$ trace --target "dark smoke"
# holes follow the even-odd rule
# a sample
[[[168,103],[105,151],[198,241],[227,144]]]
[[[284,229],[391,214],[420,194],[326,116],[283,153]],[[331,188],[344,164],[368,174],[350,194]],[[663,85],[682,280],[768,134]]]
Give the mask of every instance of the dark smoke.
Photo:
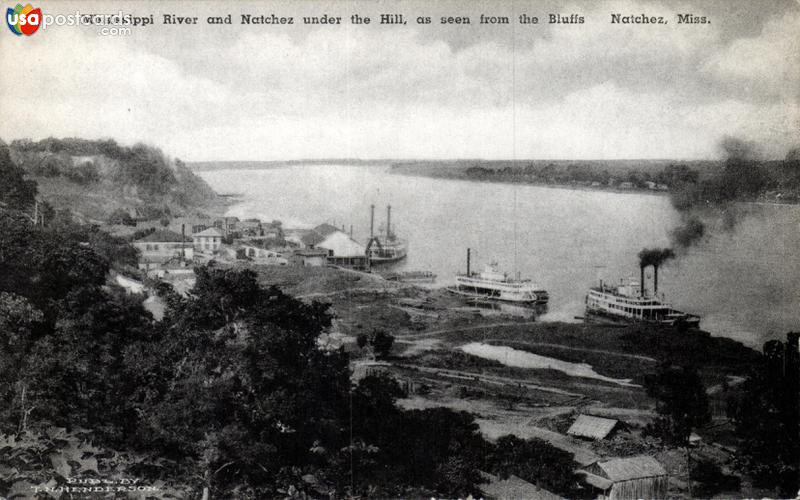
[[[657,267],[661,266],[666,261],[675,258],[675,253],[671,248],[655,249],[649,249],[645,248],[639,252],[640,267],[654,266]]]
[[[682,224],[678,226],[671,231],[671,238],[675,245],[684,248],[690,247],[705,235],[705,224],[695,215],[684,216]]]
[[[726,230],[734,230],[738,222],[738,215],[733,204],[738,201],[747,201],[755,199],[765,190],[769,183],[769,176],[760,160],[762,154],[753,142],[726,136],[720,142],[719,147],[724,161],[722,168],[696,183],[687,183],[674,190],[671,198],[673,206],[681,213],[681,224],[671,231],[672,241],[677,248],[687,248],[700,241],[707,232],[704,224],[700,217],[701,213],[708,218],[721,219]]]

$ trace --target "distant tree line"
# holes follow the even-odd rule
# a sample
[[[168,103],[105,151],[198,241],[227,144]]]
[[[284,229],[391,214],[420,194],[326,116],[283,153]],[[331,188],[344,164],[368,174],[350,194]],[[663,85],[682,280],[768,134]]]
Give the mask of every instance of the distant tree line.
[[[469,167],[463,170],[464,177],[469,179],[502,182],[542,183],[547,184],[577,184],[590,185],[594,184],[611,187],[618,186],[624,182],[629,182],[632,187],[643,189],[651,188],[650,183],[671,188],[683,183],[697,182],[699,173],[685,165],[669,165],[657,173],[633,168],[613,174],[604,168],[600,169],[589,163],[575,163],[565,164],[549,163],[542,165],[532,163],[527,165],[521,166],[512,165],[499,168],[477,165]]]
[[[691,208],[702,203],[719,204],[730,201],[750,201],[763,198],[791,202],[800,201],[800,149],[792,149],[783,160],[759,160],[751,144],[737,139],[727,138],[721,144],[727,158],[718,164],[711,163],[705,164],[702,171],[682,163],[670,163],[658,171],[635,168],[616,169],[614,173],[591,162],[557,162],[520,164],[516,162],[491,162],[477,163],[472,166],[438,170],[437,175],[452,176],[484,181],[563,185],[574,184],[591,186],[618,187],[625,182],[638,189],[666,189],[673,193],[673,201],[677,209]]]

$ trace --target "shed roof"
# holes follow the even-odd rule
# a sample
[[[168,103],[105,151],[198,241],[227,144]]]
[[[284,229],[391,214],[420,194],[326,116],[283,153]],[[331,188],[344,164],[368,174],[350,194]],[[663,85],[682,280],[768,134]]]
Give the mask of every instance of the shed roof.
[[[139,239],[135,240],[135,242],[184,242],[184,237],[179,233],[165,229],[159,229]]]
[[[577,472],[583,475],[584,481],[590,485],[601,490],[607,490],[613,486],[613,482],[603,477],[596,475],[584,470],[581,470]]]
[[[193,237],[198,236],[203,236],[222,237],[223,233],[218,229],[214,227],[213,227],[206,229],[198,233],[193,234]]]
[[[618,424],[618,420],[580,414],[567,432],[568,435],[583,437],[599,440],[608,436]]]
[[[624,481],[649,477],[662,476],[667,475],[666,471],[660,463],[652,457],[644,455],[626,458],[618,458],[603,462],[598,461],[596,465],[606,478],[614,482]]]

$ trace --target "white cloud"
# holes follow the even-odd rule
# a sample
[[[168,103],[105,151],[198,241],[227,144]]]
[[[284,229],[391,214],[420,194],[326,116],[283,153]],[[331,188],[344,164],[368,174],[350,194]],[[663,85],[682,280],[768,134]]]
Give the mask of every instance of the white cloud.
[[[734,40],[730,45],[710,58],[705,65],[704,70],[725,81],[732,81],[735,85],[743,86],[753,94],[766,93],[793,99],[796,103],[800,95],[800,12],[795,11],[771,20],[766,23],[757,37]]]
[[[3,36],[0,65],[17,69],[0,75],[0,106],[4,111],[0,134],[4,138],[59,136],[112,137],[127,143],[144,140],[186,159],[268,159],[326,157],[410,157],[665,158],[713,157],[718,139],[727,133],[765,142],[776,155],[796,141],[798,122],[798,77],[798,41],[798,14],[769,22],[758,36],[723,44],[718,26],[677,26],[672,14],[686,9],[635,1],[566,5],[562,12],[581,11],[591,21],[581,26],[545,26],[525,31],[512,46],[507,32],[459,48],[414,26],[399,29],[342,27],[308,30],[302,36],[286,31],[252,29],[230,38],[229,32],[208,27],[172,31],[174,37],[151,38],[159,26],[127,38],[97,37],[91,30],[55,29],[27,39]],[[609,25],[606,17],[616,12],[671,16],[667,27]],[[741,93],[741,85],[751,86],[752,92]]]

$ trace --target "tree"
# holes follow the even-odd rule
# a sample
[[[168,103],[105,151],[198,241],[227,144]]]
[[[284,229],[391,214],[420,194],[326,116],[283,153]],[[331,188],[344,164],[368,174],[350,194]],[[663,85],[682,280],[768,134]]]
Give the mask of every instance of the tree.
[[[63,174],[69,179],[76,183],[83,185],[91,184],[100,180],[100,174],[98,169],[94,162],[87,161],[75,166],[69,166],[63,170]]]
[[[236,485],[244,484],[256,489],[256,497],[273,496],[279,481],[295,467],[303,467],[318,459],[312,448],[339,449],[343,444],[342,428],[345,421],[350,382],[346,356],[342,350],[324,351],[317,344],[318,335],[331,323],[326,305],[303,303],[284,294],[277,289],[260,287],[253,271],[201,267],[196,269],[197,283],[189,296],[168,308],[162,325],[167,329],[155,346],[143,343],[129,351],[129,374],[140,388],[133,399],[142,401],[141,412],[145,417],[135,439],[138,445],[172,454],[201,475],[205,484],[213,490],[228,492]]]
[[[699,375],[696,370],[692,368],[672,366],[665,363],[656,374],[646,375],[645,380],[645,387],[648,395],[657,400],[656,410],[659,415],[646,429],[647,433],[658,437],[670,443],[687,447],[691,431],[708,423],[711,418],[707,396]]]
[[[741,386],[740,392],[729,399],[728,414],[735,424],[737,436],[742,439],[739,462],[742,468],[753,477],[756,486],[778,488],[780,497],[793,497],[800,487],[800,429],[799,406],[800,369],[798,359],[798,334],[790,332],[787,344],[774,340],[766,343],[760,365]]]
[[[136,222],[134,220],[126,210],[122,209],[115,209],[109,216],[107,220],[107,224],[118,225],[122,225],[135,226]]]
[[[18,210],[26,210],[34,205],[37,192],[37,185],[35,181],[24,179],[24,171],[13,162],[10,156],[8,148],[4,142],[0,141],[0,179],[2,179],[2,183],[0,183],[0,208],[8,208]]]
[[[576,465],[573,460],[571,454],[556,447],[540,439],[534,438],[525,440],[512,435],[506,435],[498,439],[488,459],[488,467],[494,473],[505,478],[512,474],[532,483],[540,485],[549,490],[568,496],[574,496],[579,482],[578,477],[575,473]]]
[[[26,380],[29,374],[27,368],[28,356],[43,319],[42,313],[23,297],[5,292],[0,292],[0,382],[0,404],[0,430],[26,430],[30,414],[34,407],[31,403]]]
[[[699,484],[692,491],[693,495],[702,498],[711,498],[720,493],[725,492],[734,492],[739,491],[741,480],[735,476],[725,474],[716,463],[706,460],[700,460],[690,465],[690,480]]]
[[[389,356],[395,337],[381,330],[376,330],[370,337],[370,343],[377,358],[385,358]]]

